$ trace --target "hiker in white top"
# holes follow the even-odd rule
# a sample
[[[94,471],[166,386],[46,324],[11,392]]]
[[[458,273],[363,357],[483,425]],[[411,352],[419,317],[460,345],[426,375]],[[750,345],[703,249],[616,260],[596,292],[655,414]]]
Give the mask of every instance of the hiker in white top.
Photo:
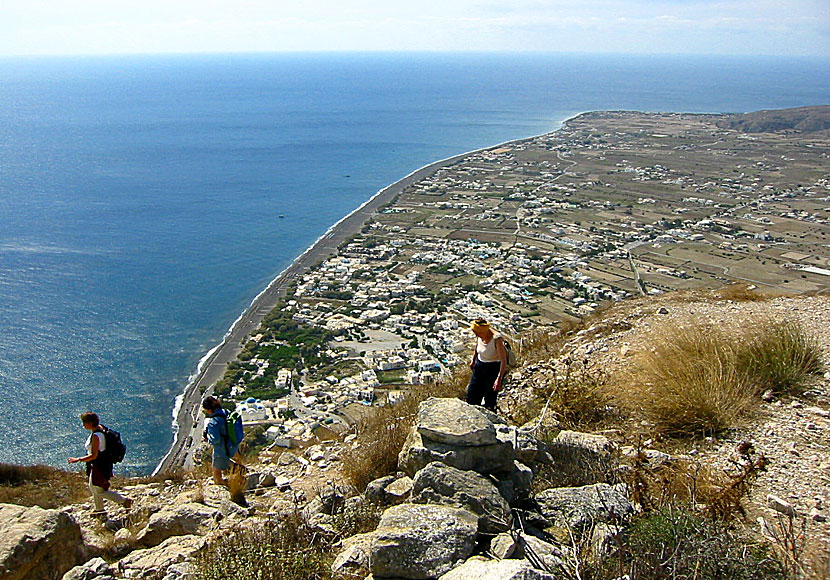
[[[470,366],[473,372],[466,393],[466,400],[468,404],[481,405],[490,410],[495,411],[498,393],[502,387],[505,374],[507,370],[507,356],[503,339],[500,334],[495,333],[487,321],[483,319],[477,319],[472,323],[471,328],[477,338],[472,360]]]
[[[120,504],[129,509],[132,504],[132,500],[110,490],[110,480],[112,476],[112,462],[106,453],[106,438],[100,425],[99,417],[94,413],[88,412],[81,415],[83,427],[91,433],[85,444],[87,455],[83,457],[71,457],[67,459],[69,464],[82,462],[86,464],[86,470],[88,478],[88,485],[93,497],[96,515],[106,516],[103,500],[105,498]]]

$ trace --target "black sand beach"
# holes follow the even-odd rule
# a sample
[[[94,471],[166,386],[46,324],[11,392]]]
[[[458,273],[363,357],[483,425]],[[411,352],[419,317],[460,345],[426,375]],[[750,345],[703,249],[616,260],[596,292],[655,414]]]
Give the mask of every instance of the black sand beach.
[[[154,473],[160,473],[173,469],[192,466],[194,453],[202,436],[201,413],[199,409],[202,393],[221,379],[228,364],[236,359],[242,347],[243,340],[259,327],[262,320],[286,293],[287,289],[293,282],[320,262],[336,254],[339,245],[359,232],[368,219],[381,207],[393,200],[404,188],[427,177],[442,167],[448,166],[476,152],[472,150],[425,166],[383,189],[363,205],[336,224],[324,235],[272,281],[231,328],[224,340],[203,363],[199,372],[186,387],[174,421],[178,427],[171,448],[155,469]],[[477,151],[482,151],[501,146],[495,145]]]

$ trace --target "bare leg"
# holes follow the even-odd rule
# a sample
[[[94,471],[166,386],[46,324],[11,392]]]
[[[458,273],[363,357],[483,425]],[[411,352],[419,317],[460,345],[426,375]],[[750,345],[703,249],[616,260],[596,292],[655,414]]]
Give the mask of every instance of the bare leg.
[[[226,486],[227,484],[223,476],[223,471],[214,466],[212,466],[213,479],[215,484]]]

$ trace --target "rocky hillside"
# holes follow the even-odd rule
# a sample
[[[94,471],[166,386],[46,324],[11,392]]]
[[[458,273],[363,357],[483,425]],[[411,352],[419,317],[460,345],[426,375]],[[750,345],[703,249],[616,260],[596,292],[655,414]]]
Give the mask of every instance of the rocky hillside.
[[[806,133],[830,130],[830,105],[826,105],[777,110],[766,110],[737,115],[731,115],[717,123],[719,127],[737,130],[747,133],[761,133],[787,131],[796,131]]]
[[[826,503],[830,498],[830,461],[827,454],[830,423],[830,374],[816,376],[798,395],[768,394],[740,424],[713,437],[678,440],[655,433],[643,421],[615,410],[613,401],[603,399],[598,413],[569,413],[556,399],[557,389],[574,398],[578,391],[568,391],[568,377],[578,375],[582,384],[605,385],[638,361],[638,354],[654,348],[654,328],[700,320],[716,324],[758,320],[759,315],[795,318],[815,339],[830,363],[830,297],[755,299],[759,297],[689,292],[621,303],[556,338],[538,341],[524,351],[523,367],[514,370],[497,415],[451,398],[431,398],[421,403],[398,458],[398,470],[355,490],[345,483],[341,465],[360,440],[354,435],[297,451],[265,450],[249,469],[242,499],[199,473],[125,487],[122,491],[136,501],[130,511],[113,505],[106,520],[92,518],[88,502],[51,510],[0,503],[0,580],[44,579],[87,580],[254,577],[249,571],[269,566],[268,578],[368,578],[534,580],[619,577],[622,564],[643,571],[664,562],[667,555],[650,551],[647,530],[661,529],[661,506],[672,506],[687,519],[670,521],[675,528],[693,522],[695,535],[709,530],[691,554],[688,541],[671,556],[678,567],[688,557],[704,579],[709,565],[725,566],[731,578],[821,577],[819,572],[793,565],[790,573],[760,555],[779,553],[782,525],[805,526],[813,554],[830,553]],[[278,557],[282,552],[314,560],[315,572]],[[219,565],[227,561],[247,572],[230,575]],[[717,527],[715,515],[734,518],[728,528]],[[701,488],[689,496],[689,481]]]
[[[830,554],[830,526],[827,522],[830,504],[830,371],[830,296],[784,297],[760,300],[761,296],[750,294],[729,299],[729,294],[704,292],[670,294],[622,302],[571,332],[553,359],[529,364],[514,374],[512,385],[503,401],[503,407],[508,414],[517,414],[529,405],[539,387],[560,380],[569,365],[573,374],[584,372],[599,381],[625,375],[625,370],[638,363],[637,354],[654,349],[655,329],[681,326],[693,321],[718,327],[733,323],[751,325],[755,320],[788,319],[797,321],[823,352],[825,373],[815,377],[803,393],[795,396],[777,396],[767,392],[754,412],[734,428],[713,437],[683,441],[655,438],[651,443],[671,451],[679,448],[707,463],[725,468],[738,444],[749,441],[767,460],[768,464],[755,483],[748,499],[752,518],[775,518],[781,505],[768,497],[783,498],[793,511],[810,518],[810,532],[820,537],[825,550]],[[614,425],[609,435],[620,444],[630,443],[641,433],[650,438],[654,434],[640,425],[631,422]],[[558,417],[548,417],[548,421],[556,422]]]

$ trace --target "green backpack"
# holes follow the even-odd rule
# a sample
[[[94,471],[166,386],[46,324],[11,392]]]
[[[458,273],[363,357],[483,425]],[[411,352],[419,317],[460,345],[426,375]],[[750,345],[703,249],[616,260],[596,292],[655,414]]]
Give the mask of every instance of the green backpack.
[[[244,432],[242,418],[241,414],[236,410],[226,413],[226,429],[227,437],[231,447],[238,447],[244,437]]]

